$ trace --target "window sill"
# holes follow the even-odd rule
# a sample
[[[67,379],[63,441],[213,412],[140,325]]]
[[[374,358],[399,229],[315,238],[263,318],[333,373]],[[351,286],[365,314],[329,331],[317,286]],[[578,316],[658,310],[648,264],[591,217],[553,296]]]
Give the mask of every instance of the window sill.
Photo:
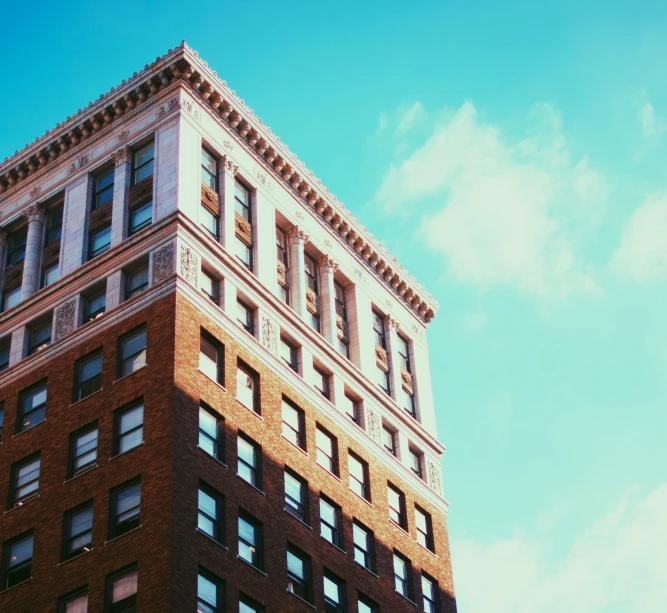
[[[237,473],[236,472],[236,476],[244,483],[262,495],[262,496],[266,496],[265,492],[258,487],[252,484],[246,480]]]
[[[328,469],[320,464],[316,462],[317,466],[318,466],[328,474],[339,482],[342,483],[342,482],[339,476],[332,472]]]
[[[307,457],[309,457],[309,455],[307,451],[298,445],[289,440],[288,438],[283,435],[282,434],[282,438],[289,443],[289,444],[300,452]]]
[[[350,492],[352,492],[356,497],[356,498],[360,500],[372,508],[375,508],[373,504],[368,500],[360,495],[350,488],[348,488]]]
[[[347,555],[347,552],[343,549],[334,543],[333,543],[325,538],[324,536],[320,535],[321,538],[326,542],[344,555]]]
[[[145,365],[137,369],[130,373],[119,378],[114,381],[113,380],[113,385],[115,385],[120,382],[132,376],[137,373],[142,371],[148,367],[148,364],[145,364]]]
[[[196,528],[196,532],[222,549],[226,552],[228,551],[228,547],[216,540],[212,537],[203,531],[198,528]]]
[[[58,563],[56,568],[59,568],[69,563],[79,559],[93,552],[94,549],[91,547],[88,551],[82,552]]]
[[[5,594],[15,589],[25,585],[32,581],[33,577],[32,576],[13,586],[0,590],[0,594],[4,595]]]
[[[238,555],[237,554],[237,559],[244,564],[248,566],[254,570],[258,573],[265,577],[267,577],[267,573],[262,570],[246,560]]]
[[[389,519],[391,525],[398,529],[403,533],[410,538],[412,538],[408,530],[393,520]]]
[[[110,457],[109,457],[107,461],[110,462],[122,457],[123,457],[130,453],[136,449],[140,448],[145,445],[145,441],[142,441],[142,442],[124,452],[116,454]]]
[[[245,405],[242,401],[237,398],[235,398],[235,399],[238,404],[257,418],[262,421],[264,420],[263,416],[259,413],[257,412]]]
[[[417,602],[414,601],[397,590],[395,589],[394,591],[404,599],[408,602],[412,604],[413,606],[417,607],[419,606]]]
[[[204,449],[201,446],[197,445],[197,450],[198,448],[201,452],[226,469],[228,469],[228,465],[226,463],[212,455]]]
[[[290,594],[298,600],[307,606],[314,610],[317,610],[315,606],[311,603],[299,596],[290,590],[288,589],[285,591]]]
[[[104,388],[100,388],[100,389],[74,402],[69,405],[70,408],[74,407],[83,402],[99,394],[104,391]]]
[[[432,556],[433,558],[438,559],[438,555],[432,550],[417,541],[417,544],[424,550]]]
[[[313,530],[312,526],[305,522],[304,520],[300,519],[291,513],[291,512],[284,508],[284,510],[288,515],[301,524],[307,528],[312,531]]]
[[[379,575],[377,574],[372,570],[361,564],[357,561],[355,559],[355,564],[359,567],[363,569],[374,577],[378,579],[380,579]]]
[[[228,392],[227,388],[222,384],[216,380],[212,378],[206,373],[202,370],[198,368],[198,370],[202,375],[206,377],[207,380],[213,383],[218,387],[220,388],[226,393]]]
[[[140,523],[140,525],[133,529],[132,529],[125,533],[121,535],[113,537],[109,539],[104,542],[104,546],[112,543],[138,531],[141,530],[142,526]]]
[[[73,475],[64,481],[63,484],[64,485],[79,477],[80,477],[98,468],[100,466],[96,463],[86,467],[76,474]]]
[[[12,439],[16,438],[27,432],[31,431],[43,423],[45,423],[47,420],[46,416],[44,419],[36,424],[35,424],[12,435]]]
[[[40,498],[40,493],[36,493],[25,500],[20,503],[15,504],[12,508],[6,510],[3,515],[6,515],[12,512],[22,508],[31,502]]]

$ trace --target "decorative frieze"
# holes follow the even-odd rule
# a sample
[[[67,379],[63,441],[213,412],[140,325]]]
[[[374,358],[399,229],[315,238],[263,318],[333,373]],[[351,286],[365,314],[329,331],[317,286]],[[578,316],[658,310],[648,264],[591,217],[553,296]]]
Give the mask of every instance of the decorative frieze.
[[[442,486],[440,469],[433,461],[429,459],[427,463],[427,482],[430,488],[434,491],[439,495],[442,495]]]
[[[182,245],[180,249],[179,266],[179,275],[194,287],[198,287],[198,281],[199,259],[197,254],[190,248]]]
[[[111,159],[112,159],[116,168],[121,166],[126,163],[129,163],[131,158],[131,152],[129,147],[122,147],[115,152],[111,155]]]
[[[174,273],[174,246],[172,242],[158,249],[153,252],[152,283],[154,285],[162,281],[171,277]]]
[[[76,158],[69,166],[68,171],[70,174],[77,171],[89,162],[89,155],[85,154]]]
[[[366,430],[368,434],[376,443],[381,444],[381,436],[382,424],[380,416],[376,411],[369,407],[366,410]]]
[[[278,327],[276,323],[266,316],[262,315],[261,334],[261,344],[271,353],[276,356],[278,355]]]
[[[54,342],[74,331],[75,327],[76,307],[76,300],[74,298],[55,308],[55,319]]]

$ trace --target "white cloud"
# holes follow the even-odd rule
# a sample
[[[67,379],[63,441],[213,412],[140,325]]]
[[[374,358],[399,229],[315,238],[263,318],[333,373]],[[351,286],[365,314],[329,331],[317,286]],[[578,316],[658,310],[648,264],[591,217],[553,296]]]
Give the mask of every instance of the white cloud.
[[[617,274],[630,277],[639,282],[655,279],[667,279],[667,200],[667,194],[649,195],[642,205],[635,210],[626,224],[620,246],[614,254],[611,262],[612,268]]]
[[[509,285],[535,296],[562,296],[573,290],[592,291],[597,289],[590,270],[578,260],[570,234],[600,221],[608,189],[603,176],[591,168],[587,157],[572,164],[562,132],[560,117],[553,107],[543,104],[536,106],[531,117],[534,127],[526,138],[511,142],[495,127],[480,121],[475,106],[466,102],[457,111],[445,113],[425,143],[400,163],[391,166],[376,195],[376,201],[388,214],[413,214],[423,202],[437,203],[437,209],[423,218],[419,238],[448,261],[450,275],[478,286]]]
[[[386,113],[382,112],[381,111],[378,117],[378,126],[377,124],[376,134],[381,134],[386,128],[388,123],[388,119]]]
[[[397,133],[402,134],[408,131],[425,116],[425,112],[421,102],[417,101],[410,105],[403,105],[399,110]]]
[[[551,561],[550,545],[520,536],[504,541],[487,544],[471,541],[452,544],[455,587],[459,610],[466,613],[583,613],[664,613],[667,597],[667,484],[662,484],[642,500],[635,491],[628,492],[622,503],[573,538],[571,547],[556,561]]]

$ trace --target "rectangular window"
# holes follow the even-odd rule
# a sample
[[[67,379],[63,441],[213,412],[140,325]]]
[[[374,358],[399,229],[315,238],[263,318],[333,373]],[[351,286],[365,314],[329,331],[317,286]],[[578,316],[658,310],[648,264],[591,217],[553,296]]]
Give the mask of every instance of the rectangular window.
[[[320,303],[317,270],[317,265],[314,259],[309,254],[304,254],[304,261],[305,277],[307,289],[307,303],[312,296],[314,303],[312,310],[306,309],[305,316],[309,325],[317,332],[321,332]]]
[[[146,227],[152,223],[152,213],[153,205],[152,200],[138,205],[132,208],[129,212],[129,234],[131,235]]]
[[[89,236],[88,255],[88,259],[91,259],[101,254],[110,248],[111,236],[111,225],[109,225],[92,232]]]
[[[363,460],[350,451],[348,457],[349,479],[349,488],[355,493],[366,500],[370,501],[370,492],[368,476],[368,464]]]
[[[421,582],[423,601],[423,611],[426,613],[438,613],[438,608],[437,604],[438,596],[438,585],[435,580],[423,573],[421,574]]]
[[[123,377],[133,373],[146,365],[146,329],[142,326],[141,328],[127,334],[120,338],[119,347],[119,376]]]
[[[88,592],[86,587],[78,590],[74,593],[66,595],[59,600],[59,604],[58,613],[88,613]]]
[[[287,236],[286,232],[276,226],[276,249],[277,265],[278,285],[279,297],[284,303],[289,305],[290,301],[289,257]]]
[[[217,179],[218,175],[218,162],[214,155],[210,153],[207,149],[202,147],[201,154],[201,181],[208,187],[216,192],[219,191],[217,187],[218,183]]]
[[[235,195],[235,213],[251,227],[253,223],[251,196],[250,190],[240,181],[236,180],[234,189]],[[249,270],[253,271],[253,246],[240,237],[237,230],[235,241],[236,255]],[[252,229],[250,229],[250,234],[252,234]]]
[[[115,573],[107,578],[107,598],[106,613],[135,613],[136,609],[136,597],[138,585],[138,569],[134,566]]]
[[[377,364],[376,365],[375,370],[376,378],[376,382],[380,387],[387,395],[391,395],[390,375],[388,371],[386,371]]]
[[[282,405],[282,434],[285,438],[298,447],[305,449],[305,417],[303,411],[289,403],[283,398]]]
[[[411,600],[411,565],[410,561],[398,552],[394,551],[393,560],[395,587],[396,591],[407,599]]]
[[[17,433],[26,430],[44,421],[47,397],[47,384],[44,382],[22,392],[19,398],[19,412],[17,422]]]
[[[220,461],[224,461],[223,432],[223,419],[213,409],[202,403],[199,409],[199,434],[198,443],[199,447],[212,456]]]
[[[118,537],[136,528],[140,525],[140,511],[141,485],[140,481],[136,480],[122,485],[112,490],[110,498],[111,502],[110,525],[110,533],[109,538]]]
[[[434,544],[432,521],[431,515],[419,506],[415,505],[415,524],[417,536],[417,541],[424,547],[433,552],[435,551]]]
[[[345,288],[338,282],[334,280],[335,298],[335,306],[337,318],[337,333],[336,337],[337,343],[336,347],[339,353],[349,359],[350,357],[350,340],[348,320],[346,295],[345,294]]]
[[[239,510],[238,523],[238,556],[253,566],[261,570],[263,569],[263,526],[259,521],[243,510]]]
[[[343,548],[343,543],[341,529],[341,507],[326,497],[322,495],[320,497],[320,531],[321,535],[324,539],[340,548]]]
[[[149,284],[149,266],[147,262],[127,270],[125,274],[125,299],[127,300],[141,293],[147,289]]]
[[[374,533],[354,519],[353,527],[354,560],[359,564],[369,570],[374,571],[375,567],[374,552]]]
[[[101,386],[102,360],[103,355],[101,349],[92,354],[78,360],[75,365],[76,373],[74,402],[80,400],[100,390]]]
[[[206,206],[202,204],[199,210],[200,224],[211,236],[217,240],[219,239],[219,216],[215,214]]]
[[[94,179],[94,195],[91,208],[93,210],[100,208],[113,201],[115,170],[113,166],[98,174]]]
[[[254,310],[244,302],[241,300],[237,299],[237,322],[250,334],[254,336]]]
[[[237,438],[238,454],[238,463],[237,474],[244,480],[257,488],[261,487],[260,461],[261,453],[259,446],[255,442],[240,433]]]
[[[317,447],[316,459],[317,463],[333,474],[338,476],[337,441],[335,437],[318,425],[316,429],[316,449]]]
[[[412,417],[416,418],[416,406],[414,394],[412,390],[413,386],[412,379],[412,369],[410,357],[409,340],[398,334],[397,339],[399,360],[401,371],[401,378],[409,380],[409,387],[405,385],[401,385],[398,396],[398,401],[402,408],[408,412]]]
[[[358,613],[379,613],[379,606],[373,601],[364,595],[360,593],[358,595]]]
[[[20,303],[21,299],[21,286],[8,290],[3,293],[3,310],[6,311],[12,308]]]
[[[235,247],[236,249],[235,254],[240,261],[252,272],[253,269],[252,246],[247,244],[237,236],[235,240]]]
[[[52,284],[59,279],[59,262],[44,268],[42,274],[42,278],[41,287],[46,287]]]
[[[223,371],[223,348],[222,344],[207,333],[201,330],[200,345],[199,370],[201,371],[211,379],[222,385],[223,383],[222,375]]]
[[[346,393],[343,398],[343,407],[344,411],[352,421],[358,425],[361,425],[361,414],[360,403],[348,395]]]
[[[409,449],[409,455],[410,469],[421,479],[423,479],[423,469],[422,454],[418,452],[413,449]]]
[[[306,482],[301,478],[287,469],[285,469],[284,477],[285,489],[285,510],[292,515],[307,524],[307,497],[308,487]]]
[[[397,452],[396,437],[397,433],[383,424],[382,429],[382,441],[384,449],[396,457]]]
[[[61,239],[62,232],[63,210],[63,205],[61,204],[50,209],[47,213],[45,225],[45,247]]]
[[[313,366],[314,374],[315,378],[315,382],[314,386],[320,393],[323,396],[328,400],[330,400],[330,376],[322,370],[316,366]]]
[[[385,325],[384,317],[377,312],[378,311],[372,310],[372,319],[374,336],[376,344],[382,348],[386,350],[387,348],[386,342]]]
[[[293,371],[298,373],[298,367],[297,348],[293,345],[287,340],[281,336],[280,341],[280,356],[282,359]]]
[[[6,370],[9,366],[10,356],[11,340],[11,336],[8,336],[0,340],[0,372]]]
[[[83,313],[83,323],[86,323],[95,319],[104,314],[106,302],[106,283],[104,287],[96,288],[89,294],[84,296]]]
[[[34,536],[32,532],[21,535],[5,543],[3,550],[4,572],[4,588],[10,588],[30,578],[31,576]]]
[[[63,554],[63,559],[68,559],[80,554],[90,551],[92,540],[93,516],[93,505],[91,501],[66,513],[65,512],[64,523]]]
[[[237,399],[241,404],[255,413],[260,414],[258,387],[258,382],[259,378],[258,374],[243,364],[239,363],[237,367],[237,375],[236,379],[237,385]]]
[[[98,429],[97,422],[70,435],[70,459],[69,476],[71,477],[82,473],[96,464],[97,458],[98,434]]]
[[[264,613],[264,607],[253,599],[242,593],[240,593],[239,598],[239,613]]]
[[[287,569],[288,581],[287,590],[306,601],[312,604],[312,579],[311,562],[310,557],[292,545],[288,545],[287,552]]]
[[[323,579],[325,609],[325,613],[345,613],[345,584],[340,578],[325,569]]]
[[[115,454],[121,454],[126,452],[143,443],[143,426],[144,408],[143,401],[132,406],[118,410],[115,414],[114,437],[114,450]]]
[[[27,233],[27,226],[8,234],[7,243],[7,250],[5,267],[8,269],[18,264],[24,260],[26,247]]]
[[[405,494],[392,485],[388,483],[388,500],[389,516],[390,520],[402,528],[407,530],[407,518],[406,509]]]
[[[12,467],[12,492],[10,508],[20,506],[25,502],[34,497],[38,494],[41,461],[39,453],[19,462]]]
[[[198,576],[198,589],[197,587],[198,602],[197,613],[221,613],[223,610],[223,584],[221,580],[207,572],[200,569]]]
[[[52,320],[52,316],[50,313],[49,316],[38,321],[28,326],[29,335],[28,348],[28,356],[42,350],[51,344]]]
[[[134,159],[133,186],[145,179],[153,176],[154,156],[154,143],[152,142],[144,146],[134,152]]]
[[[200,276],[200,286],[201,290],[214,304],[219,305],[219,281],[212,275],[203,269],[202,268]]]
[[[224,500],[221,494],[206,484],[200,481],[198,492],[198,529],[219,543],[224,543]]]
[[[405,389],[402,385],[399,391],[399,398],[398,400],[401,407],[406,411],[414,418],[416,418],[416,407],[415,398],[414,394]]]

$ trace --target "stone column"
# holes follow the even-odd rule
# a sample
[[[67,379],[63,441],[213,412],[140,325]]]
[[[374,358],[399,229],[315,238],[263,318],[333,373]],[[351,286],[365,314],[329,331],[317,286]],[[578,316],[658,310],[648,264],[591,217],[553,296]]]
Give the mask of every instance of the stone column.
[[[8,234],[6,230],[2,229],[0,232],[0,289],[4,280],[5,261],[7,240],[8,240]]]
[[[320,301],[322,328],[323,335],[332,345],[336,346],[337,328],[336,320],[335,299],[334,274],[338,268],[338,264],[328,255],[324,255],[319,258],[317,262],[320,275]]]
[[[26,247],[23,267],[22,288],[21,299],[24,300],[33,295],[37,290],[39,286],[41,253],[43,241],[43,230],[45,218],[44,207],[40,204],[36,204],[29,207],[26,211],[25,215],[28,220],[28,227],[26,243]]]
[[[115,165],[114,180],[114,188],[112,210],[111,248],[121,243],[126,236],[127,232],[126,205],[129,195],[129,191],[131,174],[131,153],[128,146],[119,149],[116,153],[111,155]]]
[[[391,394],[394,399],[398,401],[399,397],[399,392],[401,388],[400,361],[398,350],[398,331],[400,326],[399,322],[390,315],[385,318],[385,323],[387,338],[387,352],[390,371],[389,371],[391,387]]]
[[[288,230],[290,266],[290,279],[291,305],[295,312],[303,318],[306,313],[306,293],[304,252],[305,244],[308,242],[309,238],[302,229],[297,226],[294,226]]]

